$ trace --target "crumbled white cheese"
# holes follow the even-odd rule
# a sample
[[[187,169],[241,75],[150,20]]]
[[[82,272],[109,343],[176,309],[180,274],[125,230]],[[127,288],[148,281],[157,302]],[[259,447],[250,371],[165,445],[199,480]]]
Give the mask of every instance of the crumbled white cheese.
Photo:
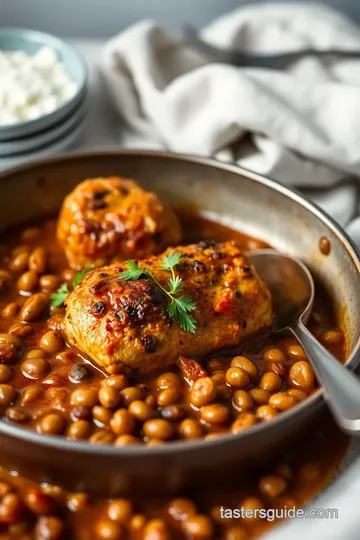
[[[0,126],[36,119],[52,112],[66,102],[72,99],[77,91],[77,85],[67,73],[64,64],[59,60],[55,51],[48,47],[43,47],[34,56],[22,51],[0,51]]]

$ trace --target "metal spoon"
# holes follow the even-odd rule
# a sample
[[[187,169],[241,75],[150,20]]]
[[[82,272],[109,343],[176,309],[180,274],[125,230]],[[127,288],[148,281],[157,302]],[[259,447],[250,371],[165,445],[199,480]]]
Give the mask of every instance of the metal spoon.
[[[289,333],[297,338],[314,369],[316,375],[325,390],[325,397],[338,425],[346,432],[353,435],[360,435],[360,380],[337,360],[333,355],[318,342],[305,326],[310,314],[314,300],[315,288],[313,279],[307,267],[299,260],[270,249],[255,251],[248,256],[260,276],[268,286],[272,295],[275,318],[275,332]]]

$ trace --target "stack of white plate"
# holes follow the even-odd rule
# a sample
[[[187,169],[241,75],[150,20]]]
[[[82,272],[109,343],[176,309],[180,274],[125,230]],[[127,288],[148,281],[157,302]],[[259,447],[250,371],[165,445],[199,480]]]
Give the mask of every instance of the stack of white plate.
[[[36,31],[12,28],[0,28],[0,69],[2,82],[0,84],[0,170],[38,158],[61,153],[74,147],[83,130],[86,111],[87,70],[82,57],[65,42],[53,36]],[[30,85],[37,86],[33,93],[27,89],[28,80]],[[56,82],[51,79],[54,72],[57,78]],[[42,87],[42,74],[46,91]],[[38,58],[37,66],[32,59]],[[30,107],[33,111],[28,115]],[[66,86],[61,89],[61,83]],[[19,97],[18,103],[14,101]],[[35,69],[39,64],[39,70]],[[48,98],[44,98],[45,92]]]

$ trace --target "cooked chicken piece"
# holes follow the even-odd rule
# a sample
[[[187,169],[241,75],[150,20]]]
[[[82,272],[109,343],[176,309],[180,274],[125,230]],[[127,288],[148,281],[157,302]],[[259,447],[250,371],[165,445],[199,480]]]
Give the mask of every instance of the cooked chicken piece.
[[[196,245],[176,247],[176,251],[184,256],[176,268],[176,274],[183,279],[183,291],[177,295],[190,295],[197,306],[192,313],[197,323],[196,333],[185,332],[167,313],[168,299],[152,279],[142,278],[130,282],[119,277],[119,273],[127,269],[125,262],[90,271],[66,300],[65,331],[69,342],[98,364],[111,372],[122,371],[126,373],[147,372],[174,363],[181,353],[187,357],[204,355],[222,348],[237,346],[244,339],[269,327],[272,322],[272,306],[270,292],[234,242],[216,243],[201,242]],[[163,287],[167,288],[167,282],[171,274],[161,268],[161,258],[174,250],[168,248],[163,255],[149,257],[139,263],[141,268],[149,270]]]
[[[181,237],[180,222],[171,209],[161,202],[154,193],[146,192],[132,180],[115,177],[86,180],[78,185],[64,200],[58,222],[57,236],[64,250],[70,266],[78,270],[92,265],[99,266],[118,260],[124,260],[130,258],[141,258],[163,251],[167,246],[179,244]]]

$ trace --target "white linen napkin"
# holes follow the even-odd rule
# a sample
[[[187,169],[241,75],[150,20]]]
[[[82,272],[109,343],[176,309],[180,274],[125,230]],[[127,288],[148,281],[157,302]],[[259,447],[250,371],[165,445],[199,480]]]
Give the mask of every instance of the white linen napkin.
[[[132,130],[149,144],[175,151],[214,156],[220,159],[228,160],[287,184],[303,188],[332,186],[347,175],[360,175],[360,59],[323,61],[313,58],[305,58],[296,62],[283,71],[255,68],[244,68],[210,62],[202,54],[186,45],[184,38],[174,35],[151,21],[143,21],[131,27],[109,41],[103,50],[102,71],[109,91],[117,110]],[[249,5],[221,17],[202,30],[201,36],[216,46],[260,53],[288,51],[309,47],[317,49],[340,48],[360,49],[360,29],[344,16],[326,7],[315,4],[274,4]],[[345,226],[354,213],[354,193],[357,187],[346,185],[332,198],[330,206],[335,212],[340,198],[348,201],[341,210],[340,223]],[[355,228],[360,241],[360,222]]]

